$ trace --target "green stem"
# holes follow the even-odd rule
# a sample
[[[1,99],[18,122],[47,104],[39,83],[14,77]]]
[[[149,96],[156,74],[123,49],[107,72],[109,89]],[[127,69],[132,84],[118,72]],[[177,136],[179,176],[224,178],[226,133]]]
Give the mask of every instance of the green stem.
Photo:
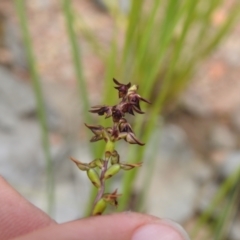
[[[42,141],[46,162],[47,184],[47,191],[48,213],[53,215],[53,208],[55,200],[55,194],[54,192],[55,188],[54,179],[53,162],[51,156],[50,149],[50,145],[48,135],[48,130],[46,116],[46,109],[45,111],[43,96],[39,76],[36,65],[35,56],[34,56],[32,44],[30,35],[27,22],[25,0],[15,0],[15,4],[17,13],[20,21],[20,26],[22,31],[24,44],[25,44],[27,58],[29,66],[36,100],[37,104],[37,112],[42,132]]]
[[[99,189],[93,204],[91,213],[93,213],[94,208],[97,203],[102,197],[105,191],[105,182],[104,175],[108,168],[108,160],[110,160],[105,158],[103,167],[100,174],[100,179],[101,185]],[[114,142],[108,141],[105,147],[105,153],[108,152],[113,152],[114,148]]]
[[[72,1],[67,0],[63,0],[62,2],[64,14],[65,14],[66,24],[68,34],[71,46],[73,61],[74,64],[78,87],[80,98],[81,103],[83,103],[84,121],[89,122],[91,121],[91,118],[89,112],[88,114],[89,108],[89,102],[88,95],[86,89],[86,81],[83,74],[83,71],[81,59],[81,54],[79,45],[76,34],[74,30],[74,23],[75,19],[74,18],[74,14],[71,7]]]

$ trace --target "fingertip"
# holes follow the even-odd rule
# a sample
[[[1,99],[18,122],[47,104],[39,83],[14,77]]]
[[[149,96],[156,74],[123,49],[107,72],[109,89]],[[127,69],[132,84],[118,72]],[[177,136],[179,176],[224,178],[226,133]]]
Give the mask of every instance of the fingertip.
[[[131,240],[142,240],[149,239],[153,240],[157,239],[166,240],[190,240],[190,239],[187,233],[181,225],[169,219],[163,219],[150,215],[143,214],[139,213],[135,213],[130,211],[129,212],[125,212],[120,214],[124,218],[130,219],[128,220],[131,221],[136,221],[137,218],[137,220],[139,225],[133,232]]]
[[[42,230],[29,234],[17,240],[45,239],[48,240],[52,239],[67,240],[83,239],[94,240],[96,239],[101,240],[143,240],[148,239],[154,240],[158,239],[165,240],[189,240],[188,236],[180,226],[168,220],[161,219],[148,215],[133,213],[130,212],[124,213],[91,217],[59,225],[51,226]]]
[[[0,219],[0,240],[9,239],[21,235],[28,233],[37,229],[43,228],[50,225],[55,223],[49,216],[39,209],[31,204],[24,198],[14,189],[10,186],[4,178],[0,176]]]
[[[148,239],[155,240],[160,240],[158,239],[165,240],[189,240],[189,238],[186,233],[180,226],[175,223],[174,225],[170,225],[169,223],[165,224],[166,223],[162,220],[157,223],[146,224],[140,227],[134,232],[132,237],[131,240],[150,240]]]
[[[186,240],[190,240],[190,237],[189,236],[183,227],[179,224],[169,219],[163,219],[161,220],[162,222],[163,223],[175,230],[175,231],[179,233],[182,238],[180,239]]]

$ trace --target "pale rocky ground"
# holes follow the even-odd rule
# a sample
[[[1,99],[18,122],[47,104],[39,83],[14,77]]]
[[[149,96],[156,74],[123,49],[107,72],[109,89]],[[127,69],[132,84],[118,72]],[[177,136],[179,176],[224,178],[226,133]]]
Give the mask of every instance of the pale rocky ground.
[[[240,80],[240,46],[239,41],[240,23],[232,32],[214,54],[201,65],[192,83],[180,99],[181,108],[169,113],[166,117],[162,128],[157,129],[152,140],[155,144],[148,144],[146,158],[148,152],[158,149],[156,161],[145,207],[146,212],[161,217],[170,218],[188,226],[194,222],[196,214],[204,210],[219,187],[219,179],[223,179],[230,175],[240,164]],[[56,195],[56,213],[54,217],[58,222],[63,222],[83,216],[84,208],[87,202],[89,192],[92,187],[84,173],[78,171],[68,159],[70,155],[80,159],[91,160],[90,151],[81,113],[81,105],[76,88],[76,82],[64,20],[59,2],[55,0],[30,0],[28,10],[30,20],[30,28],[44,92],[47,112],[47,118],[50,134],[51,149],[55,167]],[[36,115],[36,104],[33,91],[30,82],[27,63],[13,6],[8,0],[0,1],[0,167],[0,173],[22,194],[37,206],[46,211],[45,163],[41,145],[41,133]],[[90,1],[79,0],[74,2],[76,8],[94,30],[99,40],[107,46],[109,42],[112,29],[112,23],[110,18],[104,11],[100,10]],[[90,101],[94,106],[100,98],[101,80],[104,73],[104,66],[91,50],[86,42],[81,38],[83,62],[88,89],[91,89]],[[234,240],[240,240],[239,217],[233,225],[229,239]],[[140,172],[136,187],[136,194],[141,185],[147,170],[144,166]]]

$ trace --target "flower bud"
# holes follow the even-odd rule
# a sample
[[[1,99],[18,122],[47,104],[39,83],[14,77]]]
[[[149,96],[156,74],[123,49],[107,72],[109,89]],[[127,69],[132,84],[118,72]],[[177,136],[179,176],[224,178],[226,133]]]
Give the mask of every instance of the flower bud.
[[[105,200],[104,199],[100,199],[96,204],[94,207],[92,214],[93,215],[101,215],[104,211],[106,208],[107,204]]]
[[[100,179],[97,173],[94,169],[89,169],[87,172],[87,174],[90,180],[95,187],[100,188],[101,184]]]
[[[107,169],[107,170],[104,175],[104,179],[107,179],[118,173],[121,168],[119,164],[115,164],[111,166]]]
[[[117,164],[119,163],[120,159],[120,157],[117,151],[115,150],[114,150],[111,157],[111,163],[112,165]]]
[[[81,163],[81,162],[72,157],[69,158],[77,165],[77,166],[80,170],[85,171],[89,170],[90,168],[89,164],[85,163]]]
[[[120,165],[121,169],[126,170],[130,170],[136,167],[141,167],[142,165],[142,163],[137,163],[133,164],[135,163],[129,164],[130,163],[126,164],[120,163]]]
[[[114,150],[114,142],[111,141],[107,141],[105,149],[106,149],[106,152],[110,152],[110,155]],[[106,158],[106,155],[105,156]]]

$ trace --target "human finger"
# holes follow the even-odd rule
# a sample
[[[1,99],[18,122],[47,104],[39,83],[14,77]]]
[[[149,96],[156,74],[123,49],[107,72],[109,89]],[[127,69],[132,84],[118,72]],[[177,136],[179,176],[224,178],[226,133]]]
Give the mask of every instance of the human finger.
[[[14,189],[0,176],[0,239],[3,240],[12,238],[21,235],[28,233],[37,229],[42,228],[55,223],[49,216],[39,209],[31,204],[24,198]]]
[[[76,221],[48,227],[15,239],[16,240],[38,240],[42,239],[49,240],[55,239],[62,240],[134,240],[189,240],[189,239],[185,231],[178,225],[168,220],[158,219],[151,216],[134,213],[123,213],[117,214],[100,216],[83,219]]]

